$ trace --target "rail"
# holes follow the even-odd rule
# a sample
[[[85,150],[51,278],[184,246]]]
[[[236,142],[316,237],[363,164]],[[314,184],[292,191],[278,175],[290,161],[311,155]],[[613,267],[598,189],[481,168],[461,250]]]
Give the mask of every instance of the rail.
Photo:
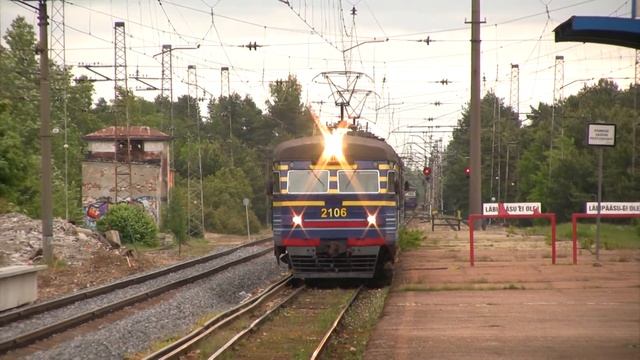
[[[69,329],[84,323],[103,316],[109,313],[151,298],[166,292],[222,271],[237,265],[244,263],[272,252],[272,248],[268,248],[239,259],[233,260],[210,269],[202,271],[190,276],[178,279],[156,287],[150,290],[144,291],[108,304],[76,315],[59,321],[50,325],[26,332],[19,335],[0,342],[0,354],[15,349],[25,346],[52,335]],[[260,241],[265,241],[269,239],[264,239]]]
[[[213,332],[226,324],[258,306],[265,300],[274,294],[280,291],[292,281],[292,276],[288,275],[273,284],[259,294],[240,304],[220,314],[209,320],[203,325],[190,333],[157,351],[144,357],[143,360],[149,360],[178,358],[188,353],[193,346],[208,336]]]
[[[108,293],[118,289],[125,288],[137,284],[180,270],[219,258],[230,254],[244,248],[258,245],[272,240],[272,237],[250,242],[222,251],[182,262],[154,271],[135,276],[119,281],[105,285],[88,289],[55,299],[21,308],[0,314],[0,327],[12,322],[31,316],[63,307],[78,301],[87,299]]]

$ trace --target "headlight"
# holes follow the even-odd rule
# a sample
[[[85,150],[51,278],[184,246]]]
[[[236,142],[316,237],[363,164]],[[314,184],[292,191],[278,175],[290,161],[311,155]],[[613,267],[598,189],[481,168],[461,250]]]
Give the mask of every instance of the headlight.
[[[302,216],[300,215],[294,215],[292,219],[293,224],[297,226],[301,226],[302,224]]]
[[[374,215],[368,215],[367,220],[369,224],[370,225],[374,225],[375,227],[376,223],[376,216]]]

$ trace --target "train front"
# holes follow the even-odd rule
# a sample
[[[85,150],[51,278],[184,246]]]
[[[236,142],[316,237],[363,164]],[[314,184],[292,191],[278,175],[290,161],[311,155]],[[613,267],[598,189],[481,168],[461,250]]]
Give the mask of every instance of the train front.
[[[291,140],[281,144],[274,151],[274,168],[272,184],[272,222],[276,255],[278,259],[288,263],[296,278],[371,278],[383,272],[385,265],[393,262],[395,256],[402,197],[402,191],[397,184],[402,184],[400,159],[390,146],[379,139],[346,135],[334,140],[320,136]]]

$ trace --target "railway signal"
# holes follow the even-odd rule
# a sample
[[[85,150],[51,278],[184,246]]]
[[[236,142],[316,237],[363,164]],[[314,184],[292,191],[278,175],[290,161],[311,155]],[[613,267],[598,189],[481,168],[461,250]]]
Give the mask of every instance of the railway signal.
[[[425,166],[423,169],[423,175],[424,175],[426,180],[428,181],[430,178],[432,171],[431,167]]]
[[[470,167],[465,167],[464,171],[466,178],[469,178],[470,177],[470,173],[471,173]]]

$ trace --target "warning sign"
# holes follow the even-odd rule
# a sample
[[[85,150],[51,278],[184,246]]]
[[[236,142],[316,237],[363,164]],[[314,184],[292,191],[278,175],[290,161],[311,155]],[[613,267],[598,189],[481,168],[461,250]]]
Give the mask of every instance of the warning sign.
[[[615,146],[615,132],[616,128],[615,124],[590,123],[588,126],[588,137],[587,141],[588,145],[597,146]]]
[[[532,215],[541,213],[541,203],[537,202],[528,202],[524,203],[483,203],[483,215]]]
[[[601,202],[600,213],[603,214],[640,214],[640,202]],[[586,202],[586,214],[597,214],[598,206],[598,202]]]

